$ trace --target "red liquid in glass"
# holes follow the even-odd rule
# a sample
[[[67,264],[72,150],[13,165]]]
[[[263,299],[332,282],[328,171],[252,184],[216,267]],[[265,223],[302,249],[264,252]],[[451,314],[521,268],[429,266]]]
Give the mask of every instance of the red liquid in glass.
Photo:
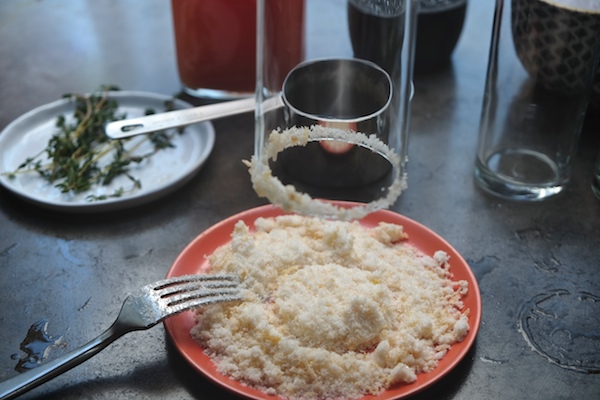
[[[193,89],[211,89],[232,92],[254,92],[256,80],[256,0],[171,0],[172,8],[178,70],[181,81],[187,87]],[[284,2],[267,0],[267,8],[284,34],[285,40],[276,44],[278,69],[288,71],[301,61],[304,55],[304,0],[288,0]],[[278,3],[286,5],[280,7]]]

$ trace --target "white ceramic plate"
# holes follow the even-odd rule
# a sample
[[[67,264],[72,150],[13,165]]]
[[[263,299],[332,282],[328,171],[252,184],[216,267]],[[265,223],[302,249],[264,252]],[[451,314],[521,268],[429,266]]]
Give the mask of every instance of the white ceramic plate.
[[[110,194],[119,187],[129,188],[132,184],[127,177],[118,177],[110,185],[93,187],[90,191],[76,195],[62,193],[36,173],[18,174],[14,179],[0,174],[0,184],[27,201],[37,204],[46,208],[70,212],[87,212],[106,211],[125,208],[146,203],[172,192],[190,180],[198,171],[211,153],[215,138],[214,129],[210,121],[186,127],[183,135],[176,135],[172,141],[175,147],[162,150],[149,159],[130,169],[130,173],[141,182],[142,188],[124,194],[120,197],[94,201],[89,201],[85,199],[89,194],[97,195]],[[72,117],[75,102],[66,98],[35,109],[21,116],[7,126],[0,134],[0,173],[13,171],[28,157],[34,156],[47,146],[48,141],[56,130],[55,125],[58,116]],[[151,108],[160,113],[165,109],[164,102],[172,97],[153,93],[126,91],[110,92],[110,96],[119,103],[119,112],[126,113],[128,119],[144,115],[146,109]],[[174,108],[179,109],[193,107],[188,103],[176,99]],[[137,154],[142,154],[151,149],[150,144],[144,144],[135,150]],[[144,138],[140,136],[130,141],[132,146]]]

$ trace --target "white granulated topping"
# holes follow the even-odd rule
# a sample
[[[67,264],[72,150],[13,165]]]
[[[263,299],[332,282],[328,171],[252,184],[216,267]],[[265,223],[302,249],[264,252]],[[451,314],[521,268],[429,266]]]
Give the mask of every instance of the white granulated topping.
[[[299,214],[310,216],[318,216],[343,220],[359,219],[374,211],[387,208],[392,205],[407,186],[407,176],[402,170],[400,157],[385,144],[374,135],[368,136],[359,132],[316,125],[309,127],[293,127],[282,131],[274,130],[270,135],[264,150],[259,157],[253,156],[250,162],[244,161],[248,167],[255,192],[260,196],[268,199],[271,203],[279,206],[286,211],[292,211]],[[298,192],[293,185],[285,185],[276,177],[272,173],[269,163],[269,159],[276,160],[278,154],[287,148],[297,146],[304,146],[310,141],[320,140],[324,139],[347,142],[366,147],[383,155],[392,165],[396,175],[385,196],[363,205],[351,207],[342,207],[330,202],[324,202],[311,198],[308,194]]]
[[[432,257],[422,254],[406,242],[407,237],[401,226],[383,222],[376,228],[365,228],[357,222],[334,221],[294,215],[260,219],[255,220],[255,233],[241,221],[236,224],[230,244],[217,249],[209,258],[212,273],[230,273],[238,275],[246,288],[245,301],[213,305],[197,312],[197,323],[191,334],[205,349],[221,373],[270,394],[292,399],[318,399],[357,398],[367,394],[377,394],[393,385],[414,382],[418,373],[434,369],[451,345],[463,339],[469,331],[468,314],[461,300],[468,290],[466,281],[452,281],[447,253],[438,250]]]

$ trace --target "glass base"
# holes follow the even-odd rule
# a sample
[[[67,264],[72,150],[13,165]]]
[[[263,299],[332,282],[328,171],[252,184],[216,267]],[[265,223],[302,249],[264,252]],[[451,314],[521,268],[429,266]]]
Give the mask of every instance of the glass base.
[[[237,92],[221,90],[213,89],[206,89],[204,88],[196,89],[185,86],[183,86],[183,91],[190,96],[202,99],[217,100],[221,101],[224,100],[232,100],[246,98],[254,95],[254,92]]]
[[[487,165],[483,163],[478,159],[475,168],[475,178],[480,187],[487,192],[500,197],[511,200],[534,201],[543,200],[558,194],[565,188],[566,180],[559,180],[557,175],[554,176],[558,179],[536,183],[532,181],[520,181],[511,176],[504,174],[502,170],[497,170],[490,167],[490,158]]]

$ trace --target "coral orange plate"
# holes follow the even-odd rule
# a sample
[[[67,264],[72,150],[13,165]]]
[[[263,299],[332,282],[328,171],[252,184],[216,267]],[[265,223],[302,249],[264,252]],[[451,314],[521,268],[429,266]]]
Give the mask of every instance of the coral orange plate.
[[[481,299],[478,284],[469,266],[462,256],[444,239],[426,227],[408,218],[387,210],[381,210],[370,214],[359,221],[362,225],[368,227],[376,226],[381,221],[403,225],[405,231],[409,236],[408,242],[427,255],[431,255],[438,250],[444,250],[450,257],[450,270],[454,275],[454,280],[467,280],[469,287],[468,293],[463,299],[466,308],[470,309],[469,317],[470,331],[464,340],[452,347],[434,370],[428,373],[419,374],[417,380],[411,384],[397,385],[375,396],[365,396],[362,400],[388,400],[404,398],[428,387],[439,380],[454,368],[465,356],[475,341],[481,318]],[[248,210],[223,220],[202,233],[191,242],[177,258],[168,273],[167,277],[198,273],[208,269],[207,256],[220,246],[230,242],[230,236],[237,221],[242,220],[252,228],[254,220],[259,217],[272,217],[285,214],[280,208],[271,205],[267,205]],[[219,373],[209,357],[204,354],[202,348],[191,338],[190,331],[194,324],[193,313],[188,311],[168,319],[164,323],[167,332],[176,347],[192,366],[217,384],[239,395],[252,399],[279,400],[276,396],[268,395],[256,389],[246,386]],[[350,207],[352,203],[336,202]]]

